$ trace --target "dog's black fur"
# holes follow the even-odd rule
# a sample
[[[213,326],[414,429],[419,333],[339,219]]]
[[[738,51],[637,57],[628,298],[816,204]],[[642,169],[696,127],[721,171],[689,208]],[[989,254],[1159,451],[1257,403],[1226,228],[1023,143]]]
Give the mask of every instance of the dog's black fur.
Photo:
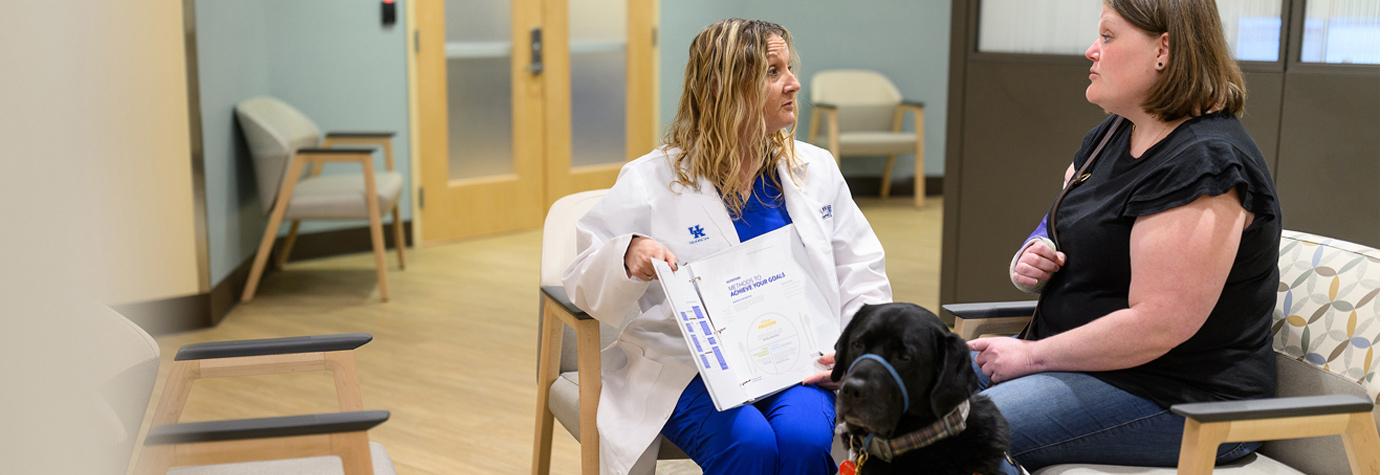
[[[903,454],[889,464],[871,455],[862,469],[864,474],[994,474],[1000,471],[1000,463],[1009,445],[1009,433],[1004,418],[988,398],[977,393],[977,382],[966,343],[947,329],[937,316],[920,306],[904,303],[866,305],[857,313],[838,339],[832,379],[842,384],[837,399],[837,422],[844,422],[856,436],[871,433],[881,437],[892,438],[924,428],[952,410],[965,399],[972,398],[965,431],[926,447]],[[908,413],[901,414],[903,403],[896,383],[880,364],[864,363],[851,370],[849,366],[859,355],[872,353],[882,356],[899,372],[906,385],[910,398]]]

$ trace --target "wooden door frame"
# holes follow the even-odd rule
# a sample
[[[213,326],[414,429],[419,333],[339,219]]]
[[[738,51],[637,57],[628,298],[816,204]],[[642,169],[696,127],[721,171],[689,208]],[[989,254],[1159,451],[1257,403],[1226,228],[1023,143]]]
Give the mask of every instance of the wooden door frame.
[[[512,101],[523,101],[524,105],[515,105],[514,142],[516,176],[537,172],[543,181],[539,210],[517,210],[531,217],[534,225],[542,223],[544,214],[555,199],[574,192],[610,187],[624,162],[649,152],[657,144],[659,83],[657,37],[658,0],[627,0],[626,83],[626,155],[615,163],[573,167],[568,26],[568,0],[512,1],[512,71]],[[448,161],[425,159],[436,154],[446,157],[447,112],[445,103],[421,107],[420,86],[425,75],[440,75],[437,87],[446,87],[442,10],[444,0],[417,0],[408,2],[408,26],[410,126],[409,135],[414,189],[411,197],[416,211],[412,226],[414,242],[429,245],[453,240],[442,236],[448,212],[425,212],[424,201],[441,203],[447,193],[424,181],[425,169],[441,167]],[[529,70],[529,30],[541,27],[543,75],[521,73]],[[525,138],[532,128],[544,131],[536,139]],[[443,58],[430,64],[420,59]],[[491,181],[492,176],[472,180]]]
[[[416,53],[409,67],[414,70],[411,96],[416,110],[410,132],[418,144],[415,153],[416,169],[421,170],[417,184],[422,191],[414,197],[418,207],[416,223],[422,233],[420,242],[428,245],[472,237],[526,229],[539,225],[543,219],[543,168],[544,76],[530,72],[530,31],[542,25],[543,3],[539,1],[511,1],[511,51],[512,155],[513,169],[511,173],[462,179],[450,179],[447,136],[448,128],[444,0],[416,0],[413,15]],[[424,97],[442,97],[442,101],[424,102]],[[453,192],[453,187],[473,187]],[[434,203],[436,207],[425,207],[425,203]],[[435,177],[449,177],[446,181]]]
[[[657,137],[658,97],[657,0],[626,0],[626,104],[625,109],[626,155],[614,163],[580,166],[572,165],[571,84],[568,25],[568,0],[543,0],[547,5],[544,16],[545,36],[544,41],[545,97],[567,99],[546,101],[545,110],[545,208],[561,197],[575,192],[611,187],[623,163],[646,153],[656,146]]]

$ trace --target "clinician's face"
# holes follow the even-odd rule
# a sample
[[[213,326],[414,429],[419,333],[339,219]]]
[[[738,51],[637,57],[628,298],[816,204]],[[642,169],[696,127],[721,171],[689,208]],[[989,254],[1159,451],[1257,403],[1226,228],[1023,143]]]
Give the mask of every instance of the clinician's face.
[[[767,59],[766,84],[767,88],[763,111],[767,135],[796,124],[796,95],[801,86],[793,71],[790,53],[787,43],[779,36],[773,35],[767,40],[766,55]]]
[[[1104,6],[1100,17],[1098,39],[1085,51],[1085,55],[1092,63],[1089,76],[1091,82],[1085,92],[1085,99],[1111,113],[1122,114],[1140,109],[1148,94],[1167,62],[1167,34],[1156,35],[1137,28],[1125,20],[1108,6]]]

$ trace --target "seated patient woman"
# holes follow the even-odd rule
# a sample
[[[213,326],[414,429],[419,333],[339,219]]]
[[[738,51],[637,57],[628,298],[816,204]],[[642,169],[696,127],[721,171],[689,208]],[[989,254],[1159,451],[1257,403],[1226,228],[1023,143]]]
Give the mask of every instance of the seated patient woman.
[[[814,267],[812,271],[842,329],[863,304],[890,302],[891,290],[884,269],[884,252],[865,217],[856,206],[830,153],[793,139],[798,85],[789,32],[778,24],[729,18],[706,27],[691,43],[678,112],[661,147],[626,164],[602,201],[578,222],[581,253],[566,271],[564,284],[572,302],[620,332],[616,342],[603,350],[601,399],[598,417],[603,473],[624,473],[655,460],[659,433],[674,443],[710,474],[831,474],[836,468],[829,453],[833,437],[834,401],[829,375],[813,375],[813,383],[796,386],[754,403],[717,413],[656,279],[650,260],[658,257],[672,266],[706,256],[792,223]]]
[[[1176,466],[1185,420],[1167,409],[1174,404],[1270,397],[1277,387],[1269,332],[1279,275],[1277,263],[1282,220],[1274,186],[1260,151],[1239,121],[1245,98],[1244,81],[1225,41],[1214,0],[1106,0],[1101,13],[1097,40],[1084,53],[1091,63],[1086,98],[1111,116],[1089,132],[1065,176],[1064,189],[1048,215],[1051,236],[1033,235],[1012,260],[1011,278],[1018,288],[1042,290],[1037,311],[1021,338],[981,338],[969,342],[984,389],[1007,419],[1012,435],[1011,456],[1031,470],[1060,462]],[[1216,461],[1223,464],[1253,452],[1258,442],[1221,444]]]

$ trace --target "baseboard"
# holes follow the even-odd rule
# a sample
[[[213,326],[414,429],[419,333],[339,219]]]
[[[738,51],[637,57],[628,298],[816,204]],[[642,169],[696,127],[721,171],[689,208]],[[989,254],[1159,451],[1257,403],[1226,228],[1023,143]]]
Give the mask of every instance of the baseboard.
[[[845,178],[853,196],[879,196],[881,176],[855,176]],[[891,197],[912,196],[914,185],[913,176],[901,178],[894,178],[891,183]],[[941,196],[943,188],[943,176],[925,176],[925,196]]]
[[[212,286],[210,292],[113,306],[151,335],[162,335],[217,326],[239,302],[255,256],[249,256],[233,271]],[[288,262],[372,251],[372,245],[368,225],[352,228],[299,234]],[[384,226],[386,252],[392,252],[396,244],[391,224]],[[271,261],[284,243],[285,237],[275,240]],[[411,235],[406,235],[406,245],[411,246],[413,242]],[[274,270],[270,261],[265,270],[264,275]],[[405,230],[410,229],[411,221],[404,221]]]
[[[113,309],[125,316],[151,335],[161,335],[207,328],[214,324],[210,319],[209,294],[198,294],[141,302],[113,305]]]

